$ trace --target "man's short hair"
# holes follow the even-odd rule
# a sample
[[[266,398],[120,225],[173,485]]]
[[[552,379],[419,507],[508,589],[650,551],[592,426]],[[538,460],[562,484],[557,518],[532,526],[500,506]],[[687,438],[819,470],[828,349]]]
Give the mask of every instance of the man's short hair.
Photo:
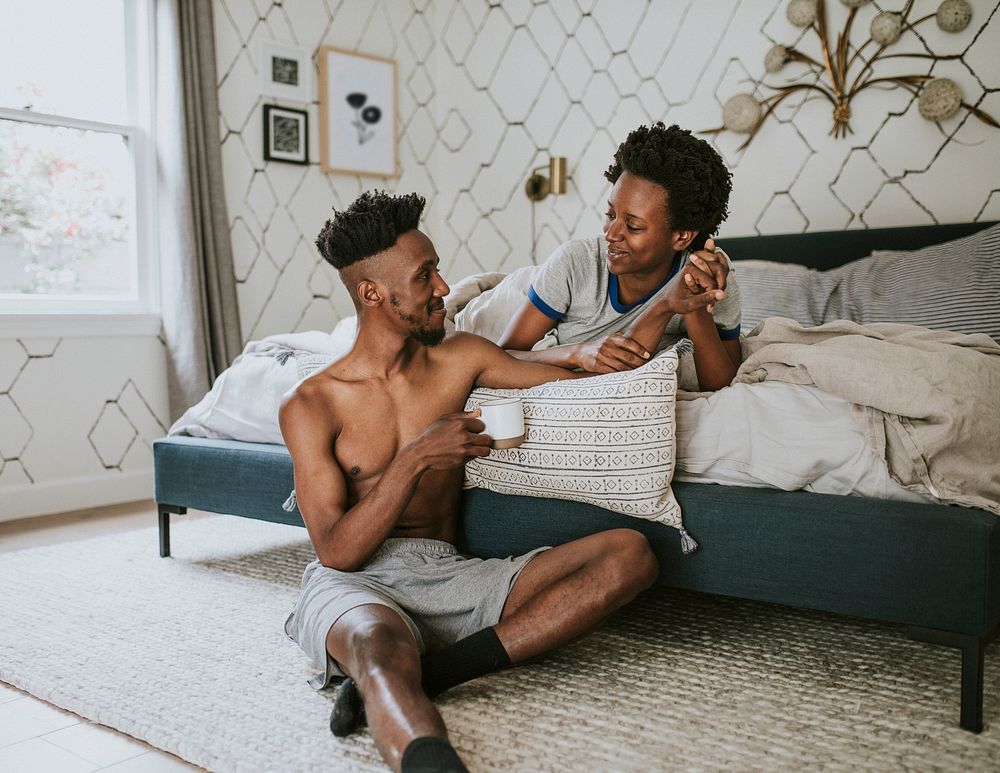
[[[384,191],[367,191],[360,196],[343,211],[334,210],[334,217],[325,223],[316,240],[316,246],[324,259],[339,270],[391,247],[400,235],[417,228],[426,202],[423,197],[415,193],[393,196]]]
[[[631,132],[617,150],[614,162],[604,174],[613,185],[625,171],[661,185],[667,192],[667,217],[672,230],[694,230],[700,232],[691,245],[692,250],[701,249],[708,238],[716,234],[719,226],[728,216],[727,205],[732,186],[730,172],[720,156],[710,144],[676,125],[666,128],[661,121],[649,126],[641,126]]]

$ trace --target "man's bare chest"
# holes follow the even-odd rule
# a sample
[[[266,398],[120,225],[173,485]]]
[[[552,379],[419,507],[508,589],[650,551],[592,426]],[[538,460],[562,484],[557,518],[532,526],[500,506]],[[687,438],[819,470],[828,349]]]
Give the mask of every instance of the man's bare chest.
[[[447,384],[418,381],[354,390],[346,410],[340,405],[341,428],[334,442],[334,454],[348,481],[363,489],[368,488],[363,484],[369,480],[373,486],[402,448],[414,440],[442,416],[463,410],[471,384]]]

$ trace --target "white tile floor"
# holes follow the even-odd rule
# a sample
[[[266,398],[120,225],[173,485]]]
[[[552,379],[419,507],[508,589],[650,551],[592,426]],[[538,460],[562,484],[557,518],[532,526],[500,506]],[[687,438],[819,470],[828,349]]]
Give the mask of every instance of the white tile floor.
[[[47,703],[0,681],[0,771],[7,773],[88,773],[92,771],[112,771],[116,773],[188,773],[201,770],[172,755],[104,726],[97,724]],[[153,502],[140,502],[100,509],[0,523],[0,554],[40,545],[77,540],[99,535],[149,527],[156,524],[156,512]]]

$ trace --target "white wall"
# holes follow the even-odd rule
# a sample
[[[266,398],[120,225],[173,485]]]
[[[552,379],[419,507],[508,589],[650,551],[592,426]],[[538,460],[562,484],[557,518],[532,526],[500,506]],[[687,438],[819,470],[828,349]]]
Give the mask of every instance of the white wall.
[[[0,521],[152,497],[152,440],[165,434],[168,411],[164,346],[157,337],[121,335],[112,337],[0,338],[0,474]]]
[[[786,21],[786,0],[552,0],[548,2],[464,0],[352,0],[328,4],[318,0],[215,0],[224,161],[244,333],[249,339],[291,329],[328,329],[353,310],[333,271],[320,261],[312,242],[333,205],[344,207],[362,190],[375,187],[421,192],[430,199],[424,226],[437,245],[446,278],[453,281],[474,272],[504,270],[543,260],[563,239],[598,232],[608,186],[602,175],[621,139],[638,124],[659,119],[697,130],[719,127],[723,102],[764,74],[763,57],[774,42],[793,44],[818,57],[816,39]],[[830,138],[831,108],[825,101],[787,101],[745,152],[735,150],[744,137],[731,134],[710,137],[734,171],[734,191],[723,235],[826,230],[1000,218],[1000,133],[962,112],[939,126],[920,117],[912,95],[899,89],[862,92],[852,104],[854,133],[845,139]],[[394,181],[319,172],[317,103],[309,105],[312,165],[306,168],[262,160],[255,46],[262,37],[313,50],[324,44],[396,59],[399,78],[401,176]],[[951,76],[963,87],[965,100],[1000,118],[1000,16],[996,0],[973,0],[973,22],[963,33],[944,34],[931,19],[903,38],[889,52],[962,53],[962,59],[934,65],[933,74]],[[532,205],[522,192],[531,168],[547,163],[549,152],[569,158],[569,193]],[[932,65],[923,58],[880,62],[877,74],[929,73]],[[859,12],[852,41],[862,41],[877,7],[870,3]],[[827,2],[830,26],[839,31],[847,15],[844,5]],[[937,0],[916,0],[913,19],[935,11]],[[768,79],[780,85],[795,68]]]
[[[798,42],[805,51],[818,55],[813,39],[787,23],[783,0],[553,0],[549,2],[464,0],[215,0],[221,139],[243,333],[247,340],[289,330],[328,329],[354,311],[333,270],[320,260],[312,241],[334,205],[341,208],[371,186],[424,193],[429,200],[425,227],[436,243],[447,279],[539,262],[564,238],[597,232],[608,188],[602,175],[618,142],[637,124],[659,119],[698,130],[719,126],[723,102],[763,74],[762,57],[774,42]],[[711,138],[735,172],[731,216],[723,235],[1000,219],[1000,133],[961,113],[938,126],[919,117],[912,97],[899,89],[861,94],[853,104],[853,136],[830,138],[830,107],[820,100],[784,106],[744,153],[735,149],[742,138],[728,133]],[[166,430],[167,406],[163,342],[154,337],[15,339],[0,332],[0,519],[146,497],[151,493],[151,441]],[[398,66],[400,178],[392,180],[320,173],[317,100],[309,104],[312,163],[307,167],[263,161],[256,43],[265,38],[312,50],[323,44],[394,58]],[[996,0],[973,0],[973,22],[964,32],[947,36],[930,21],[893,50],[962,54],[962,58],[933,67],[961,83],[965,99],[1000,118],[1000,16]],[[546,163],[550,152],[568,157],[571,177],[568,194],[532,205],[522,192],[530,169]],[[884,61],[888,72],[930,72],[926,59]],[[861,10],[852,40],[859,41],[876,9],[871,3]],[[832,28],[840,29],[846,13],[841,3],[827,2]],[[915,18],[934,11],[937,1],[916,0]]]

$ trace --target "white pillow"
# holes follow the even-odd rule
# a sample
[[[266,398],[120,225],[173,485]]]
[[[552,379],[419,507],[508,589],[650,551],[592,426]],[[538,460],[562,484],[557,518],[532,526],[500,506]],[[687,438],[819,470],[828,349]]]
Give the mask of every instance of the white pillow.
[[[501,275],[491,275],[490,278],[502,276],[500,280],[477,296],[465,301],[455,314],[455,325],[457,330],[471,332],[484,337],[496,343],[506,328],[509,321],[523,305],[527,297],[527,291],[537,271],[537,266],[526,266],[517,269],[505,277]]]
[[[678,354],[691,345],[686,339],[633,371],[605,374],[577,380],[558,381],[522,390],[475,388],[465,406],[469,411],[485,400],[516,395],[524,402],[526,438],[520,447],[496,451],[466,464],[465,488],[482,487],[498,493],[556,498],[593,504],[612,511],[669,525],[681,531],[683,552],[691,553],[698,545],[684,530],[679,506],[670,487],[675,461],[675,406]]]
[[[284,442],[277,422],[277,411],[283,395],[298,382],[295,363],[271,353],[245,353],[236,358],[232,365],[218,376],[211,389],[200,402],[188,409],[169,430],[169,435],[186,435],[196,437],[233,439],[243,441],[280,444]]]

